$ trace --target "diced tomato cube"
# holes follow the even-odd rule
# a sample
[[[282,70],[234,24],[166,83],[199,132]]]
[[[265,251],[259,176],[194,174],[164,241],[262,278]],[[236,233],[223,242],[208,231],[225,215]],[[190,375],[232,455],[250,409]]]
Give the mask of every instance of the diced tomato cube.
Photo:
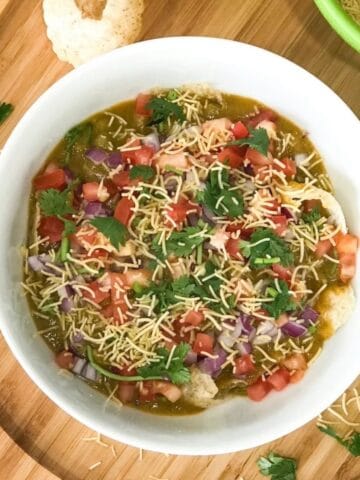
[[[322,207],[321,206],[321,201],[316,199],[311,199],[313,200],[304,200],[303,204],[303,208],[305,213],[310,213],[313,209]]]
[[[198,326],[199,325],[204,321],[205,317],[203,313],[204,312],[199,311],[191,310],[185,315],[184,319],[184,323],[189,324],[194,326]]]
[[[129,161],[134,165],[146,165],[150,166],[152,163],[152,159],[154,155],[154,150],[150,146],[144,145],[142,147],[140,141],[134,141],[131,147],[140,147],[133,150],[125,151],[122,152],[123,158],[128,161]]]
[[[138,179],[130,179],[130,172],[128,171],[121,171],[113,176],[112,179],[113,183],[119,188],[121,189],[128,186],[134,186],[138,184],[140,180]]]
[[[283,280],[288,281],[291,279],[292,275],[292,274],[291,270],[279,264],[273,264],[272,267],[273,272],[275,273],[277,277]]]
[[[75,361],[75,357],[73,353],[65,350],[56,354],[55,359],[55,360],[57,364],[60,368],[70,370],[73,368]]]
[[[203,333],[197,333],[196,336],[194,343],[192,348],[195,353],[199,353],[204,352],[211,354],[213,352],[214,338],[211,336],[207,334]]]
[[[267,378],[267,382],[271,385],[274,390],[280,391],[284,389],[288,384],[290,380],[290,375],[289,371],[285,368],[279,368],[278,370],[273,373]]]
[[[249,134],[249,132],[247,128],[243,122],[239,121],[235,123],[232,129],[232,131],[236,139],[241,139],[247,137]]]
[[[235,146],[231,146],[229,147],[225,147],[223,150],[219,152],[218,157],[219,161],[230,166],[232,168],[238,168],[243,164],[244,158],[244,157],[239,148]]]
[[[123,382],[123,381],[119,383],[116,394],[117,398],[124,404],[129,403],[135,400],[136,394],[136,383],[134,382]]]
[[[248,159],[253,166],[263,166],[270,165],[273,163],[271,159],[266,156],[262,154],[257,150],[248,147],[244,158]]]
[[[261,122],[265,120],[272,121],[270,122],[275,122],[277,119],[277,114],[274,112],[270,110],[262,110],[257,114],[251,117],[247,122],[248,129],[249,128],[254,128]]]
[[[39,234],[42,238],[49,237],[49,242],[52,243],[58,242],[62,239],[62,235],[64,230],[64,222],[59,219],[55,216],[47,216],[41,218],[40,223],[38,229]]]
[[[247,394],[250,399],[254,401],[260,401],[267,396],[267,394],[271,391],[272,387],[267,381],[263,381],[260,377],[256,382],[251,385],[250,384],[247,388]]]
[[[287,228],[287,225],[288,221],[286,216],[284,215],[275,215],[270,217],[270,219],[276,224],[275,231],[276,233],[281,236],[282,235],[286,232]]]
[[[153,385],[152,389],[155,394],[160,394],[166,397],[170,402],[174,403],[181,398],[182,393],[179,387],[167,381],[153,381]]]
[[[234,239],[235,238],[230,238],[227,242],[225,246],[226,251],[228,252],[231,257],[237,259],[241,259],[242,257],[241,253],[240,252],[240,238]]]
[[[199,206],[192,204],[188,199],[182,198],[176,203],[171,205],[170,208],[166,212],[167,216],[171,218],[174,222],[178,224],[184,222],[186,218],[189,211],[194,211],[198,210]]]
[[[336,248],[338,253],[340,264],[340,277],[341,281],[345,283],[351,280],[355,276],[356,270],[356,256],[358,245],[358,238],[353,235],[349,234],[338,234],[335,239],[336,243]]]
[[[250,355],[246,354],[235,359],[235,363],[234,374],[235,376],[239,376],[247,374],[252,372],[255,371],[255,366],[252,360]]]
[[[152,381],[146,381],[141,384],[139,392],[139,401],[142,402],[151,402],[155,401],[156,395],[155,391],[154,390],[154,382]]]
[[[127,226],[133,214],[132,210],[135,206],[134,202],[130,199],[126,197],[124,197],[120,199],[115,208],[114,215],[114,217],[124,225]]]
[[[96,281],[94,281],[87,285],[87,288],[91,290],[92,294],[87,290],[83,289],[82,291],[83,297],[97,304],[99,304],[110,297],[110,289],[105,289]]]
[[[281,362],[283,366],[287,368],[289,370],[306,370],[307,366],[307,363],[305,357],[302,353],[294,353],[286,358]]]
[[[322,257],[330,251],[333,247],[333,246],[330,241],[331,240],[321,240],[323,241],[319,241],[316,246],[315,253],[316,257],[320,258]]]
[[[297,383],[301,381],[305,375],[305,370],[298,370],[291,374],[289,382],[293,384]]]
[[[146,116],[150,116],[152,112],[151,111],[147,106],[152,98],[152,95],[150,94],[143,93],[139,93],[137,97],[136,96],[135,107],[135,113],[139,115]]]
[[[35,190],[39,191],[42,190],[53,189],[62,190],[66,185],[66,178],[65,173],[63,169],[56,168],[56,169],[49,171],[43,173],[34,178],[33,183]]]
[[[294,160],[288,157],[285,157],[279,160],[281,161],[284,166],[280,166],[279,164],[275,163],[273,165],[274,168],[279,171],[283,172],[285,176],[290,177],[295,175],[296,173],[296,168],[297,170],[296,164]]]

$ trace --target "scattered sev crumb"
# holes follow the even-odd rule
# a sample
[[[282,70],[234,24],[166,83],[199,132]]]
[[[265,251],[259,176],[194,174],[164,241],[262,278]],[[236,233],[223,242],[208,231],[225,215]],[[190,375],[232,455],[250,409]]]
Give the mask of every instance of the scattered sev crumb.
[[[163,478],[157,477],[153,475],[150,475],[149,478],[149,480],[168,480],[167,478]]]
[[[142,461],[143,459],[143,450],[141,447],[139,450],[139,461]]]
[[[102,463],[103,462],[99,461],[95,463],[89,467],[90,472],[91,471],[99,467]]]

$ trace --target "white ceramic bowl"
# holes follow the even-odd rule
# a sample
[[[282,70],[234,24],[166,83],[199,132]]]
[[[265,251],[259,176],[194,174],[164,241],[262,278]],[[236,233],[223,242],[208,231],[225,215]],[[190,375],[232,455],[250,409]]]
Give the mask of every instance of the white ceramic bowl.
[[[104,410],[104,398],[80,380],[59,376],[53,360],[53,354],[41,339],[33,336],[35,329],[19,287],[22,271],[18,249],[25,239],[28,196],[32,177],[53,147],[70,127],[92,114],[122,100],[133,97],[140,91],[156,86],[176,86],[188,83],[205,82],[221,90],[258,99],[294,121],[310,133],[310,137],[323,155],[351,230],[360,234],[360,206],[357,151],[360,128],[358,120],[341,99],[316,78],[287,60],[259,48],[227,40],[188,37],[153,40],[129,46],[102,56],[66,75],[37,100],[15,128],[2,153],[0,165],[1,190],[0,213],[1,230],[0,247],[0,327],[8,344],[21,365],[32,379],[56,404],[85,425],[114,439],[145,449],[171,453],[197,455],[226,453],[257,446],[286,434],[308,422],[337,398],[351,383],[360,372],[358,353],[360,339],[359,304],[349,322],[327,343],[321,356],[309,370],[304,380],[280,393],[272,394],[263,402],[256,403],[238,397],[195,416],[184,417],[154,416],[125,407],[121,409],[111,405]],[[357,290],[359,283],[359,274],[354,284]]]

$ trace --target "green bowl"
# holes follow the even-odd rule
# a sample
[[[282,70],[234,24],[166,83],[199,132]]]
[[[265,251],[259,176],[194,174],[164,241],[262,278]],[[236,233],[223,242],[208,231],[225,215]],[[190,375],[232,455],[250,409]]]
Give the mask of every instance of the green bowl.
[[[360,26],[342,7],[339,0],[314,0],[319,9],[325,18],[337,33],[351,46],[360,53]]]

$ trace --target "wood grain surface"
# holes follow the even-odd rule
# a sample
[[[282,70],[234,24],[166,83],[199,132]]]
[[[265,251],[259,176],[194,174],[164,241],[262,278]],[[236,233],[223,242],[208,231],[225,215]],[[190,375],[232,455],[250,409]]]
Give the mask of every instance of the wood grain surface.
[[[155,480],[252,480],[264,478],[258,473],[255,463],[257,458],[271,450],[296,458],[299,462],[298,480],[360,480],[360,460],[352,457],[331,439],[320,433],[313,422],[286,437],[257,449],[234,454],[204,457],[177,457],[145,452],[107,440],[114,448],[85,440],[96,435],[61,411],[30,381],[13,357],[4,341],[0,337],[0,426],[0,479],[17,480],[84,480]],[[359,115],[360,111],[360,56],[343,42],[329,27],[311,0],[146,0],[142,39],[176,35],[202,35],[229,38],[261,46],[288,58],[310,71],[326,83]],[[0,148],[4,143],[12,129],[30,105],[53,83],[72,68],[56,58],[47,39],[42,18],[40,0],[0,0],[0,100],[11,102],[15,105],[15,112],[0,129]],[[287,78],[279,78],[285,89]]]

